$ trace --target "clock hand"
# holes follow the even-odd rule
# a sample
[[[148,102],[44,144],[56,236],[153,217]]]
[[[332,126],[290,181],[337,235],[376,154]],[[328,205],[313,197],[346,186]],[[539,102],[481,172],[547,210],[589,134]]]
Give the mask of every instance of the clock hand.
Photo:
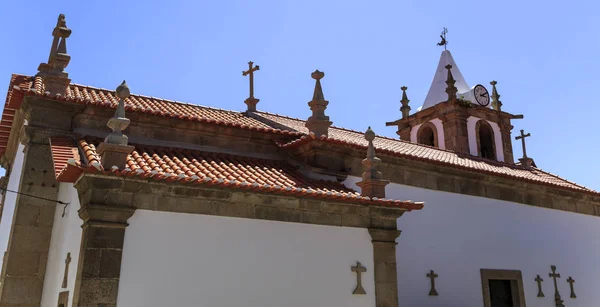
[[[485,93],[484,94],[480,94],[480,96],[485,97],[488,95]]]

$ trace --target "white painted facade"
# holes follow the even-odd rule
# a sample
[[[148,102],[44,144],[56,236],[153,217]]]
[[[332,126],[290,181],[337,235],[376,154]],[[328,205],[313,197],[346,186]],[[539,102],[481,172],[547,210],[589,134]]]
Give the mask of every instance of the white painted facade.
[[[374,306],[373,247],[367,229],[325,226],[200,215],[137,210],[129,220],[129,225],[126,230],[117,305],[134,307],[193,306],[205,306],[220,307],[243,306],[255,307],[274,306],[303,307],[308,306],[329,306],[333,307]],[[368,269],[361,279],[367,295],[352,295],[356,284],[356,274],[350,269],[358,260]]]
[[[556,265],[561,277],[558,281],[559,290],[567,307],[586,307],[597,306],[600,301],[600,293],[597,289],[600,272],[598,261],[600,254],[600,239],[595,239],[600,231],[600,218],[592,216],[555,210],[498,200],[423,189],[391,183],[386,187],[386,196],[393,199],[411,199],[425,202],[425,209],[407,214],[398,219],[398,228],[403,231],[398,239],[397,254],[397,263],[400,306],[440,306],[449,307],[482,306],[483,301],[480,269],[518,270],[522,271],[524,292],[527,307],[542,307],[553,306],[554,285],[549,275],[551,265]],[[428,296],[431,281],[425,275],[432,269],[440,276],[436,279],[436,289],[440,296]],[[538,274],[543,279],[542,288],[545,298],[537,298],[537,284],[534,280]],[[570,289],[567,280],[571,275],[576,281],[574,286],[577,299],[569,299]],[[344,182],[348,187],[356,188],[357,177],[350,177]]]
[[[72,183],[59,183],[58,200],[64,202],[71,203],[66,207],[64,217],[62,216],[64,207],[63,205],[57,204],[55,212],[45,277],[41,303],[41,307],[55,307],[57,303],[59,293],[65,291],[69,291],[69,302],[68,306],[72,306],[74,285],[75,284],[81,240],[82,230],[81,226],[83,222],[78,215],[78,210],[80,206],[77,192]],[[70,252],[71,261],[69,265],[68,280],[67,287],[62,289],[62,283],[64,275],[66,255]]]
[[[469,147],[470,154],[474,156],[478,156],[477,135],[476,126],[477,128],[477,122],[482,119],[474,116],[470,116],[467,120],[467,127]],[[504,152],[503,148],[501,132],[499,127],[497,123],[490,121],[485,120],[491,126],[493,133],[494,137],[494,141],[497,161],[504,162]]]
[[[438,140],[438,148],[443,149],[445,149],[445,137],[443,125],[442,120],[438,119],[440,118],[436,118],[429,121],[430,122],[435,126]],[[418,132],[422,124],[420,124],[411,128],[411,142],[414,143],[418,143]]]
[[[17,193],[7,192],[6,193],[2,210],[2,216],[0,222],[0,251],[2,256],[7,250],[15,209],[17,198]],[[19,191],[22,174],[22,169],[24,161],[24,145],[20,144],[19,143],[7,185],[7,190],[15,191]],[[0,268],[2,268],[4,257],[0,257]]]

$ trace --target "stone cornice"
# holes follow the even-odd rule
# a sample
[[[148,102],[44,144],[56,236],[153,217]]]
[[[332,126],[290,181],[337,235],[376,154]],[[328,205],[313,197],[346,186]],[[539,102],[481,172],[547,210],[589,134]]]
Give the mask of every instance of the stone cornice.
[[[322,225],[365,228],[391,229],[396,230],[396,220],[407,210],[400,208],[373,206],[276,195],[271,195],[257,192],[239,191],[231,189],[204,187],[174,183],[154,182],[150,180],[143,180],[119,177],[91,175],[85,174],[74,184],[78,192],[82,208],[93,204],[93,206],[101,205],[105,208],[132,208],[146,210],[210,215]]]

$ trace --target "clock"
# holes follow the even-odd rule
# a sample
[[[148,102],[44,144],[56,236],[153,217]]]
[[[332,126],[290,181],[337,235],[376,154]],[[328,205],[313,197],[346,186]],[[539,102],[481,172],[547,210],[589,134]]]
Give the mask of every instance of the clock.
[[[482,106],[488,106],[490,102],[490,97],[488,92],[486,88],[478,83],[473,89],[473,94],[476,102]]]

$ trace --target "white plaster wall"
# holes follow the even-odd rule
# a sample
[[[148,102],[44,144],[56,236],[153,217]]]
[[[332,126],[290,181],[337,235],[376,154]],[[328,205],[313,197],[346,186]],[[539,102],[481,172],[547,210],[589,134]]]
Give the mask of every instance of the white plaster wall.
[[[482,306],[483,302],[480,269],[522,270],[525,300],[527,307],[543,307],[554,306],[553,299],[554,290],[552,280],[549,276],[551,265],[556,265],[561,277],[558,281],[559,290],[567,307],[596,307],[600,301],[599,281],[600,269],[598,262],[600,255],[600,218],[591,216],[478,197],[429,190],[393,184],[388,184],[386,197],[397,199],[409,199],[427,202],[423,210],[406,213],[398,221],[399,229],[403,231],[398,240],[397,252],[399,295],[400,306],[442,306],[447,307]],[[439,276],[435,282],[439,296],[428,296],[430,281],[425,275],[433,269]],[[544,280],[542,288],[546,298],[537,298],[537,284],[534,280],[538,273]],[[577,299],[569,299],[569,285],[566,281],[570,275],[576,280],[574,285]],[[351,177],[344,182],[351,188],[361,178]]]
[[[2,268],[4,258],[3,256],[7,249],[13,220],[17,197],[17,194],[12,192],[6,192],[6,194],[3,206],[2,216],[0,222],[0,268]],[[22,170],[24,159],[24,145],[20,144],[19,143],[7,185],[7,190],[15,191],[19,191],[20,181],[21,183]]]
[[[58,295],[60,292],[69,291],[69,301],[68,306],[72,306],[73,293],[76,276],[82,232],[81,226],[82,222],[78,215],[78,210],[80,206],[77,192],[72,183],[59,183],[58,200],[70,203],[66,208],[64,218],[62,215],[64,206],[57,203],[54,219],[43,290],[41,304],[42,307],[53,307],[57,305]],[[68,282],[66,288],[62,288],[62,283],[64,275],[65,261],[68,252],[71,252],[71,261],[69,268]]]
[[[467,120],[467,125],[469,145],[470,154],[474,156],[478,156],[477,140],[476,125],[480,118],[471,116]],[[504,158],[503,147],[500,128],[496,122],[487,121],[490,125],[494,134],[494,138],[495,146],[497,161],[504,162]]]
[[[504,162],[504,157],[503,146],[500,129],[497,123],[489,121],[487,121],[490,125],[492,128],[494,135],[494,137],[497,161]]]
[[[436,118],[430,121],[436,128],[436,131],[438,139],[438,147],[441,149],[445,149],[445,136],[442,122],[440,119]],[[417,137],[419,129],[422,124],[420,124],[413,127],[412,126],[411,133],[411,142],[414,143],[418,143],[417,141]]]
[[[442,122],[440,119],[436,118],[430,121],[435,127],[436,127],[438,140],[438,147],[441,149],[445,149],[445,136]]]
[[[421,125],[423,124],[420,124],[413,127],[412,126],[411,133],[411,140],[409,140],[413,143],[418,143],[417,140],[417,135]]]
[[[126,232],[117,305],[130,307],[197,306],[225,307],[238,306],[258,307],[281,306],[291,307],[324,306],[335,307],[374,306],[373,249],[370,237],[366,229],[335,227],[189,214],[172,213],[137,210],[130,220]],[[367,295],[353,295],[357,275],[350,268],[359,261],[368,269],[362,280]]]
[[[470,154],[473,156],[478,156],[477,140],[476,137],[477,136],[476,131],[476,124],[480,119],[480,118],[472,116],[470,116],[467,120],[467,128],[469,147]]]

